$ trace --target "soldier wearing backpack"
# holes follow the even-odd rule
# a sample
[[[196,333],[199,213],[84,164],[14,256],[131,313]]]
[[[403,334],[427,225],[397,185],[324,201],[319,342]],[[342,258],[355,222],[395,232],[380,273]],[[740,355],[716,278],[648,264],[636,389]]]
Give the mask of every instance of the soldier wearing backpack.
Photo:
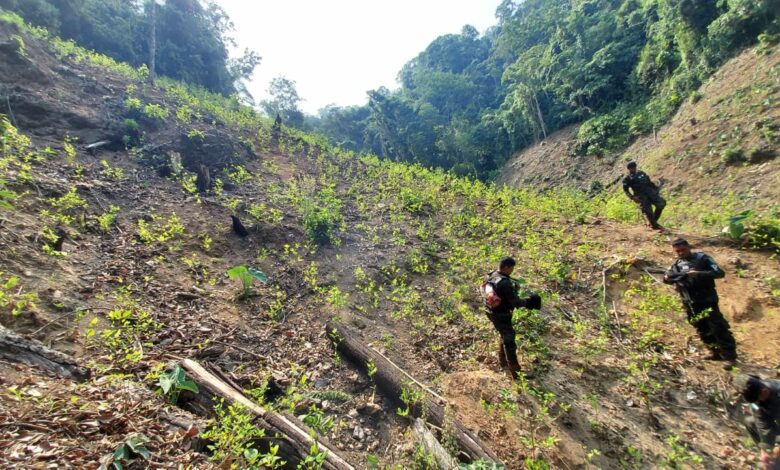
[[[506,369],[510,379],[517,380],[520,369],[517,357],[517,348],[515,338],[515,332],[512,322],[512,313],[515,308],[522,307],[532,309],[541,309],[541,299],[536,293],[524,299],[518,297],[516,286],[510,276],[517,262],[512,257],[505,257],[500,262],[498,270],[492,272],[486,276],[481,288],[486,304],[488,317],[500,335],[498,355],[501,368]]]

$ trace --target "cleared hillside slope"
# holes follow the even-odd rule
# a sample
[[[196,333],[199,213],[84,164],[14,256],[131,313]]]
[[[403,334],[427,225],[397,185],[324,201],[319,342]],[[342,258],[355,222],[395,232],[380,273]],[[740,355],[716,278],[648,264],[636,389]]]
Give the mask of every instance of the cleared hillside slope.
[[[673,203],[677,195],[685,196],[684,201],[704,201],[724,207],[728,210],[756,209],[766,213],[780,201],[780,146],[780,46],[768,50],[749,49],[728,62],[704,84],[691,100],[684,103],[672,121],[654,134],[640,138],[622,153],[601,157],[573,155],[576,126],[557,132],[544,141],[518,154],[507,163],[499,179],[501,183],[515,186],[532,185],[542,189],[570,185],[587,190],[597,185],[610,187],[625,171],[624,162],[635,158],[653,178],[666,180],[665,188]],[[726,198],[731,192],[735,196]]]
[[[157,394],[159,376],[172,362],[190,358],[217,368],[255,400],[307,422],[317,439],[326,439],[357,468],[426,468],[400,403],[384,396],[358,367],[335,354],[325,323],[336,319],[444,398],[453,416],[483,440],[509,468],[645,468],[657,465],[743,468],[756,457],[730,416],[730,372],[703,360],[703,347],[685,322],[675,293],[652,277],[672,262],[667,242],[679,233],[658,233],[605,217],[605,204],[577,192],[501,189],[436,171],[338,152],[316,139],[287,129],[274,133],[269,122],[234,102],[162,81],[156,87],[145,85],[141,74],[79,50],[0,25],[0,83],[12,111],[3,123],[0,181],[18,195],[0,213],[1,324],[68,354],[93,371],[94,379],[80,386],[6,360],[0,361],[0,462],[3,468],[27,468],[65,461],[79,467],[94,467],[136,432],[148,435],[153,468],[245,466],[246,441],[231,449],[216,437],[244,436],[240,420],[203,405],[183,391],[176,407]],[[774,375],[780,362],[779,265],[768,253],[745,251],[695,233],[682,233],[721,261],[728,274],[719,287],[739,344],[742,370]],[[542,312],[517,311],[516,321],[523,368],[537,377],[514,385],[499,371],[494,352],[498,337],[484,315],[476,286],[506,253],[519,259],[516,274],[545,299]],[[226,274],[235,265],[250,265],[268,273],[269,283],[253,285],[244,299],[240,283]],[[200,419],[176,408],[198,411],[215,420],[187,433],[170,425],[170,413],[180,413],[193,423]],[[240,215],[250,232],[243,238],[232,229],[230,214]],[[195,178],[201,164],[209,168],[211,181],[199,192]],[[204,429],[216,431],[208,439],[223,455],[196,444]],[[85,145],[105,138],[113,143],[90,152]],[[439,436],[452,448],[445,425]],[[57,250],[58,228],[67,235]],[[409,383],[408,403],[418,389]]]

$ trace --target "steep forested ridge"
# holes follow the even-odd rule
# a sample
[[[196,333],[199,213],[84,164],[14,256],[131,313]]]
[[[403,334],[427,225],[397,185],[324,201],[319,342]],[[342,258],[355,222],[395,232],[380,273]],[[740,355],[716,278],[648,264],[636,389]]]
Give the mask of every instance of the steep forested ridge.
[[[157,32],[156,73],[202,86],[214,92],[229,94],[244,90],[240,81],[249,77],[260,59],[254,52],[246,51],[243,57],[229,60],[227,47],[233,43],[229,35],[234,27],[222,9],[214,3],[195,0],[168,0],[157,6],[155,23]],[[0,0],[0,7],[19,13],[28,22],[43,27],[65,39],[72,39],[81,46],[109,56],[120,62],[126,62],[136,67],[149,62],[149,36],[151,23],[151,1],[137,0]]]
[[[481,36],[469,25],[459,34],[440,36],[399,71],[400,90],[392,91],[382,88],[370,92],[367,108],[326,108],[312,125],[337,143],[351,149],[371,151],[387,158],[452,168],[462,174],[493,175],[510,154],[571,123],[584,122],[577,137],[577,154],[599,156],[624,147],[635,137],[659,127],[669,119],[680,104],[721,64],[744,46],[757,42],[772,43],[778,30],[778,3],[770,0],[643,0],[529,0],[521,2],[504,1],[497,10],[498,24]]]

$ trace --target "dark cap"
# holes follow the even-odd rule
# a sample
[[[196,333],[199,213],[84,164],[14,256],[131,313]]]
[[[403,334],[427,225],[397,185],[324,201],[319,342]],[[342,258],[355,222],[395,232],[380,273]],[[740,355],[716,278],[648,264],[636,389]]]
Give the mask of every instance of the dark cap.
[[[758,399],[761,390],[764,386],[764,384],[760,377],[754,375],[740,374],[735,377],[732,385],[740,392],[745,400],[750,403],[755,403]]]
[[[627,167],[628,169],[637,167],[637,162],[634,160],[632,160],[627,163]]]
[[[681,238],[678,238],[671,243],[672,246],[690,246],[689,242],[685,239]]]

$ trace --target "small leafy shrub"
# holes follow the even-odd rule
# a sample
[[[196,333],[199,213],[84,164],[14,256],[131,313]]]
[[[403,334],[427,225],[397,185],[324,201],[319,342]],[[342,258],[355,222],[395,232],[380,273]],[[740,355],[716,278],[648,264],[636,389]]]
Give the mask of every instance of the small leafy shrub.
[[[679,436],[671,435],[667,437],[666,442],[669,447],[669,450],[664,458],[659,462],[661,467],[673,469],[686,468],[691,464],[698,465],[702,464],[703,460],[700,456],[689,450],[687,444],[680,442]]]
[[[751,245],[757,248],[769,248],[780,253],[780,218],[776,217],[756,220],[749,228],[749,232]]]
[[[241,185],[250,181],[253,179],[253,175],[242,165],[234,165],[232,170],[228,171],[227,174],[228,179],[233,183],[237,185]]]
[[[281,210],[274,208],[270,208],[263,203],[257,203],[250,206],[247,211],[253,218],[259,222],[263,222],[273,226],[278,226],[283,221],[284,215]]]
[[[310,448],[309,452],[302,461],[299,462],[297,469],[308,470],[317,470],[321,469],[325,462],[327,456],[325,451],[321,450],[318,443],[314,442]]]
[[[770,54],[772,47],[780,41],[780,34],[771,34],[766,32],[758,35],[757,39],[759,44],[756,49],[759,54]]]
[[[117,215],[121,209],[114,205],[109,206],[109,211],[97,217],[98,226],[100,231],[103,233],[108,233],[114,225],[116,221]]]
[[[68,256],[66,252],[55,249],[56,243],[64,231],[56,231],[47,225],[44,225],[38,233],[44,243],[41,247],[42,249],[48,256],[61,257]]]
[[[640,347],[653,349],[666,348],[666,342],[670,339],[668,335],[668,324],[681,309],[678,297],[662,287],[660,287],[648,277],[641,281],[632,282],[623,294],[624,300],[633,307],[628,313],[630,330],[637,335],[638,343]]]
[[[119,288],[116,293],[117,307],[109,311],[106,316],[111,325],[97,332],[98,319],[94,318],[90,323],[85,335],[92,345],[102,346],[108,350],[107,358],[111,361],[116,361],[120,363],[136,363],[143,358],[143,341],[158,331],[161,326],[154,318],[150,312],[139,305],[132,295],[132,288],[126,285]]]
[[[152,457],[149,451],[144,445],[150,441],[144,434],[135,434],[117,447],[113,454],[102,460],[98,470],[123,470],[125,465],[129,464],[138,457],[148,461]]]
[[[35,303],[38,299],[37,294],[30,292],[22,293],[21,289],[17,289],[19,278],[15,276],[9,276],[4,283],[0,283],[0,311],[8,311],[14,316],[18,316],[25,312],[35,308]],[[4,274],[0,271],[0,275]]]
[[[212,451],[212,460],[220,462],[231,458],[241,468],[245,468],[240,461],[244,456],[246,451],[252,448],[252,441],[263,438],[265,434],[263,430],[253,425],[253,417],[245,408],[238,404],[230,404],[225,409],[224,404],[218,404],[214,409],[217,416],[216,423],[202,434],[202,439],[213,442],[207,448]],[[255,457],[251,451],[249,457]]]
[[[343,292],[336,286],[331,286],[327,291],[327,295],[326,300],[331,306],[338,308],[342,308],[346,306],[348,302],[349,298],[349,292]]]
[[[746,210],[733,216],[728,219],[728,225],[723,228],[722,233],[732,240],[740,240],[747,239],[751,247],[762,249],[768,248],[780,252],[780,218],[776,217],[754,218],[754,211],[750,210]]]
[[[603,207],[604,215],[609,218],[624,222],[638,222],[641,218],[641,212],[636,204],[620,192],[616,192],[607,198]]]
[[[76,148],[73,144],[76,139],[70,136],[66,136],[63,145],[64,150],[65,154],[65,159],[67,163],[72,163],[75,161],[77,154]]]
[[[59,198],[51,198],[46,201],[50,206],[51,210],[44,210],[39,214],[46,218],[50,218],[60,225],[70,226],[75,220],[79,209],[84,209],[88,207],[87,201],[79,195],[76,186],[69,188],[69,192]]]
[[[163,244],[171,240],[184,234],[185,229],[175,211],[165,222],[161,216],[152,215],[150,223],[140,218],[137,223],[138,227],[137,234],[139,239],[146,245],[159,244]]]
[[[308,412],[299,418],[309,427],[317,433],[321,435],[327,434],[334,426],[333,418],[325,415],[322,409],[315,404],[312,404],[309,408]]]
[[[424,403],[425,392],[414,385],[409,385],[402,387],[400,399],[404,403],[405,407],[403,408],[397,408],[396,413],[402,417],[409,417],[412,410]]]
[[[125,133],[132,135],[136,135],[139,131],[140,127],[138,123],[135,119],[127,118],[123,120],[123,125]]]
[[[195,116],[195,113],[192,108],[188,105],[183,105],[178,107],[176,111],[176,117],[179,122],[186,125],[190,123]]]
[[[330,188],[326,188],[314,194],[310,197],[304,197],[301,201],[301,210],[303,218],[303,224],[310,240],[319,243],[329,243],[335,245],[340,244],[339,231],[343,222],[342,207],[342,202],[337,198],[334,190]]]
[[[0,178],[0,208],[5,209],[13,209],[12,203],[19,197],[17,193],[7,188],[7,184],[4,179]]]
[[[524,461],[525,468],[528,470],[550,470],[550,465],[542,458],[527,457]]]
[[[134,146],[138,144],[140,139],[140,128],[139,124],[135,119],[131,118],[127,118],[123,120],[124,134],[122,139],[125,146],[130,147]]]
[[[204,131],[197,129],[191,129],[191,130],[187,132],[187,137],[190,139],[196,139],[201,140],[205,139],[206,135]]]
[[[739,163],[745,161],[744,151],[740,148],[734,147],[730,147],[725,149],[721,155],[721,159],[724,163],[729,164],[734,164]]]
[[[251,267],[248,267],[241,264],[230,269],[227,273],[230,278],[240,280],[243,288],[241,298],[246,299],[249,297],[251,285],[253,280],[257,280],[263,284],[267,283],[267,277],[263,272]]]
[[[279,450],[279,445],[269,444],[269,452],[263,453],[254,448],[249,448],[244,450],[244,458],[247,464],[246,470],[274,470],[284,468],[287,462],[277,455]]]
[[[168,109],[163,107],[158,104],[154,103],[147,103],[142,110],[142,114],[147,118],[153,121],[157,122],[166,120],[169,116],[169,112]]]
[[[171,403],[176,404],[181,391],[185,390],[194,393],[198,393],[198,387],[192,380],[188,379],[184,370],[177,364],[173,370],[168,373],[162,374],[159,378],[158,384],[163,394]]]
[[[107,178],[112,181],[122,181],[124,174],[122,168],[118,167],[111,167],[109,163],[105,160],[101,160],[101,166],[103,169],[103,175]]]
[[[421,195],[419,191],[413,189],[407,188],[403,188],[400,195],[403,206],[405,210],[412,214],[418,214],[422,212],[424,205],[424,199]]]
[[[132,96],[128,96],[124,102],[124,106],[125,110],[129,112],[133,112],[140,111],[143,105],[140,99]]]

